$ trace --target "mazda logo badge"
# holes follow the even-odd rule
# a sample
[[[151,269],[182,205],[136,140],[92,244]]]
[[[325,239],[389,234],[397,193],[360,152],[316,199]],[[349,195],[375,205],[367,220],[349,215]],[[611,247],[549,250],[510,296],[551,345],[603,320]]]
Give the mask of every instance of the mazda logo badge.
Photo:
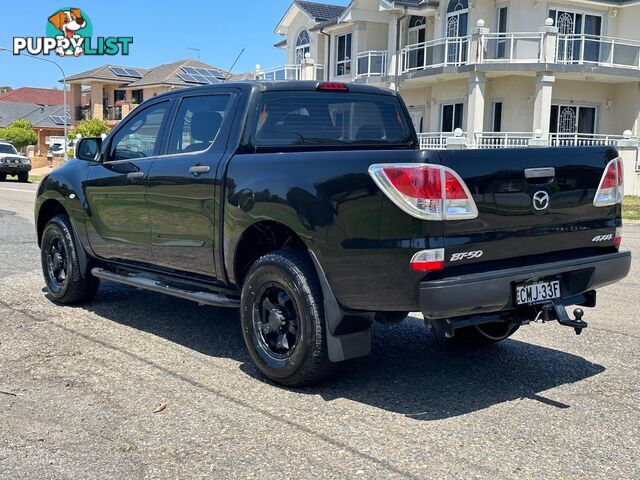
[[[546,210],[549,206],[550,198],[548,193],[544,191],[537,191],[533,196],[533,206],[536,211],[542,211]]]

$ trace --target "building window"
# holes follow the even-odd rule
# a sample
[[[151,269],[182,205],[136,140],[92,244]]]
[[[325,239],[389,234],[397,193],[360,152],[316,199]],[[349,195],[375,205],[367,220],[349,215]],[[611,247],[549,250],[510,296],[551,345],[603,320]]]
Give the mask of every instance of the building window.
[[[143,90],[133,90],[132,93],[132,99],[133,103],[137,104],[141,104],[144,100],[143,95]]]
[[[583,106],[555,104],[551,108],[550,132],[564,134],[595,134],[596,130],[597,108],[592,106]]]
[[[352,33],[337,36],[336,74],[338,76],[347,75],[351,74],[352,41]]]
[[[502,6],[497,9],[496,27],[496,31],[503,34],[507,32],[508,26],[508,6]],[[506,57],[507,47],[507,42],[506,38],[500,38],[500,36],[496,42],[496,58],[502,59]]]
[[[452,132],[458,128],[463,128],[463,121],[464,107],[463,103],[457,103],[453,104],[443,104],[441,110],[441,132]]]
[[[579,37],[575,37],[575,35],[583,35],[600,36],[602,33],[602,16],[587,14],[583,12],[577,12],[551,9],[548,16],[554,20],[554,25],[558,28],[560,36],[558,39],[558,50],[559,60],[566,62],[577,62],[584,61],[599,62],[601,42],[593,41],[584,41]]]
[[[445,25],[446,27],[446,37],[457,37],[466,36],[468,32],[468,0],[450,0],[448,5]]]
[[[122,102],[125,100],[126,96],[126,92],[123,90],[114,90],[114,102]]]
[[[501,132],[502,130],[503,101],[494,101],[492,104],[492,132]]]
[[[306,53],[310,53],[310,39],[309,32],[305,29],[300,32],[296,40],[295,53],[295,63],[300,64],[304,61]]]

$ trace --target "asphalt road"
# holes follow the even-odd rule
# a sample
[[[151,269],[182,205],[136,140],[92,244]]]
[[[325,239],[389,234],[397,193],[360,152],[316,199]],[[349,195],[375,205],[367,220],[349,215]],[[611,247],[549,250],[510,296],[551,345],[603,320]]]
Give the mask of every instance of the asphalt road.
[[[298,391],[280,388],[260,378],[245,352],[236,312],[205,307],[104,282],[94,302],[81,308],[58,307],[45,298],[33,225],[34,186],[8,182],[0,185],[0,479],[233,478],[640,478],[639,299],[640,224],[625,227],[624,246],[637,252],[630,278],[600,292],[599,307],[584,316],[592,325],[579,337],[554,323],[523,328],[510,340],[489,349],[453,348],[431,336],[417,317],[395,327],[375,326],[373,355],[344,366],[341,372],[323,385]],[[160,403],[167,407],[156,414]]]

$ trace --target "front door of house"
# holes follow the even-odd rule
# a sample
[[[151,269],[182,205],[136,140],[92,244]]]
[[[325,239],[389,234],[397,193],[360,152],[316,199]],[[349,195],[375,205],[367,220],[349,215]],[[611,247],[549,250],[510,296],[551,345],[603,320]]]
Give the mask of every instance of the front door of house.
[[[409,112],[415,129],[417,133],[424,133],[424,126],[425,108],[411,108]]]

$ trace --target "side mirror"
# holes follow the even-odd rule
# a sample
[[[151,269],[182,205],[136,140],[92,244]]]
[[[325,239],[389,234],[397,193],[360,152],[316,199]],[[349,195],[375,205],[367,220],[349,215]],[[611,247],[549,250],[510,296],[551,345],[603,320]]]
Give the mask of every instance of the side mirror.
[[[83,138],[79,140],[76,146],[76,158],[80,160],[91,161],[98,161],[101,152],[102,144],[102,138],[98,137],[93,138]]]

